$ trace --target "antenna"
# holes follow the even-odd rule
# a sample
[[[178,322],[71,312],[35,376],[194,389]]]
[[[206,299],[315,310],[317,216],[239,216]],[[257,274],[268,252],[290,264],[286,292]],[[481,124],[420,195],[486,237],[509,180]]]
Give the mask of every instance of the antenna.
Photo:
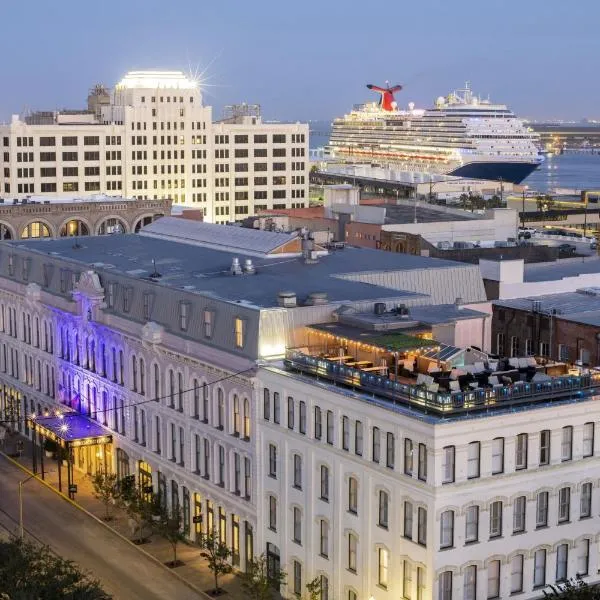
[[[150,275],[151,278],[160,278],[162,275],[157,271],[156,266],[156,261],[153,257],[152,262],[153,267],[153,271]]]

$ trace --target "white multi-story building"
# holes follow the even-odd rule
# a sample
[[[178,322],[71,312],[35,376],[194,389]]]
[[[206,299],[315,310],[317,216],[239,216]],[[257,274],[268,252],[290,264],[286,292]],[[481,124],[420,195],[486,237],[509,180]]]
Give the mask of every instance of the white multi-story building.
[[[128,73],[115,87],[111,95],[100,87],[89,96],[87,111],[67,111],[40,113],[22,117],[15,115],[9,124],[0,126],[0,195],[9,199],[38,195],[88,195],[100,193],[120,195],[141,199],[172,199],[173,203],[203,209],[207,221],[225,223],[254,214],[256,209],[302,207],[308,204],[308,126],[304,124],[264,123],[257,107],[239,106],[230,110],[225,120],[213,123],[212,108],[203,104],[200,85],[180,72],[137,71]]]
[[[135,235],[116,236],[109,246],[100,236],[75,246],[69,238],[0,245],[0,414],[29,434],[24,415],[69,407],[101,425],[112,440],[105,457],[88,447],[76,450],[75,465],[92,472],[109,462],[121,478],[133,474],[144,490],[151,488],[168,506],[182,506],[184,531],[191,536],[213,529],[234,549],[234,564],[244,569],[248,557],[266,552],[271,567],[278,564],[288,572],[286,596],[303,593],[307,582],[319,576],[324,600],[437,599],[539,597],[544,585],[579,573],[593,581],[600,565],[598,549],[598,440],[593,431],[599,416],[594,394],[598,375],[537,376],[537,380],[509,383],[501,378],[528,373],[531,365],[512,368],[461,390],[452,368],[481,374],[486,356],[477,349],[489,316],[465,306],[486,299],[478,266],[350,247],[331,253],[296,235],[225,227],[164,217]],[[453,347],[452,334],[468,348]],[[436,383],[431,372],[443,371]]]

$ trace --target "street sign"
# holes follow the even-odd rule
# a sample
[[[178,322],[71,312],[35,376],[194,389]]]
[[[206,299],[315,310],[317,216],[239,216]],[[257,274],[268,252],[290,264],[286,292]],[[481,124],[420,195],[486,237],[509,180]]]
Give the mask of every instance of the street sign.
[[[193,519],[193,523],[196,524],[202,523],[202,515],[194,515],[192,521]]]
[[[77,484],[72,484],[70,485],[69,486],[69,493],[73,493],[71,494],[77,493]]]

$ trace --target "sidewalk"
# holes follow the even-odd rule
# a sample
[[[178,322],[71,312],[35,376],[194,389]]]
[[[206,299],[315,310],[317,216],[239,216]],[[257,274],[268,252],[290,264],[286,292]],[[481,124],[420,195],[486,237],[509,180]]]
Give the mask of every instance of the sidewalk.
[[[113,530],[130,541],[133,537],[126,511],[111,505],[110,513],[112,518],[109,522],[104,521],[105,507],[102,502],[94,498],[91,480],[87,474],[74,468],[74,482],[78,488],[73,502],[107,524]],[[173,570],[194,587],[206,593],[214,589],[214,577],[207,565],[207,561],[200,556],[201,548],[190,543],[180,543],[177,549],[177,556],[184,564]],[[33,470],[32,447],[31,442],[17,433],[7,433],[3,445],[0,444],[1,450],[29,470]],[[138,547],[164,564],[172,559],[173,555],[171,544],[153,534],[150,542]],[[227,592],[218,597],[234,600],[244,600],[248,597],[241,587],[241,579],[234,574],[219,577],[219,586]],[[44,457],[44,480],[58,492],[58,468],[55,460]],[[62,485],[63,495],[68,497],[66,468],[62,467]],[[38,477],[40,477],[40,460],[38,447],[37,464]],[[22,447],[22,456],[17,456],[19,447]]]

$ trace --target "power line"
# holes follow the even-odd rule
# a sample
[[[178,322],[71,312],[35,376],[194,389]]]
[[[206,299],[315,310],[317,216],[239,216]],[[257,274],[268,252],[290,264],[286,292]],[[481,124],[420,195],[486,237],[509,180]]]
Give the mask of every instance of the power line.
[[[169,393],[161,396],[127,404],[119,407],[115,406],[108,408],[105,407],[101,410],[95,410],[95,414],[104,414],[109,412],[137,406],[153,402],[159,402],[164,399],[171,398],[173,394]],[[179,390],[176,394],[183,394],[201,389],[232,378],[238,375],[246,373],[255,369],[256,367],[255,366],[242,370],[213,381],[203,383],[202,386],[197,386],[184,390]],[[10,420],[0,420],[0,424],[9,424],[23,422],[27,420],[26,416],[25,418]],[[79,392],[75,392],[89,404],[90,406],[90,398]]]

